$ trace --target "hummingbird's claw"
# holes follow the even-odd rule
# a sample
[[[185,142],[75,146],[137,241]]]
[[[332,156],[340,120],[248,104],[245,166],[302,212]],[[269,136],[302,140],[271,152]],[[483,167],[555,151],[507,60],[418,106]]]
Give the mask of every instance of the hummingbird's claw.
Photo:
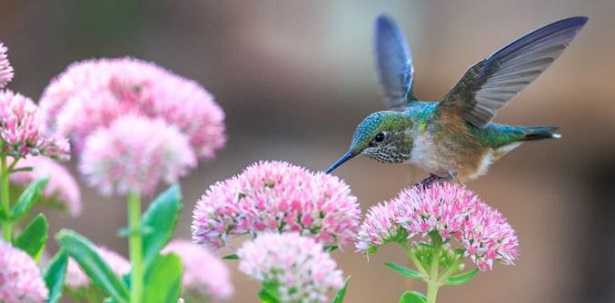
[[[432,174],[430,174],[430,176],[424,179],[420,182],[415,185],[416,186],[422,187],[422,189],[426,189],[432,186],[434,183],[439,182],[446,180],[446,178],[442,177]]]

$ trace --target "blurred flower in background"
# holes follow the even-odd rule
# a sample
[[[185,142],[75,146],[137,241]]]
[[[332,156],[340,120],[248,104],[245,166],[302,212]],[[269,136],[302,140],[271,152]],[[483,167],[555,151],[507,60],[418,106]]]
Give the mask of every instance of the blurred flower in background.
[[[41,276],[41,273],[34,260],[24,252],[1,240],[0,241],[0,302],[7,303],[40,303],[47,302],[48,290]]]
[[[286,233],[282,234],[264,233],[253,240],[245,243],[237,252],[240,260],[239,269],[244,273],[261,282],[265,285],[272,284],[277,292],[278,297],[282,303],[299,302],[307,303],[316,302],[328,302],[327,293],[340,289],[343,285],[343,277],[334,260],[324,250],[323,245],[310,238],[303,237],[296,233]]]
[[[43,193],[43,199],[42,203],[54,207],[59,207],[68,211],[71,216],[76,217],[81,213],[82,206],[81,193],[77,182],[67,169],[55,161],[49,158],[41,156],[31,156],[19,161],[16,172],[10,174],[10,180],[13,184],[24,188],[33,181],[44,177],[48,177],[49,181]],[[20,170],[23,168],[31,168],[31,170]]]
[[[88,60],[72,64],[61,74],[54,79],[45,90],[39,104],[45,114],[45,121],[50,128],[70,138],[79,150],[85,143],[86,137],[101,127],[110,127],[114,120],[124,115],[141,115],[155,119],[159,118],[176,127],[187,136],[198,158],[211,158],[225,143],[224,113],[206,90],[197,83],[174,74],[152,63],[132,58],[108,59]]]
[[[203,302],[220,302],[228,300],[233,293],[233,288],[229,271],[226,265],[216,256],[202,246],[190,242],[186,240],[173,240],[161,253],[167,253],[171,252],[176,254],[182,259],[183,271],[182,282],[184,290],[182,295],[186,302],[190,303]]]
[[[130,191],[134,191],[145,194],[152,194],[162,180],[169,184],[175,182],[196,166],[196,158],[186,136],[179,131],[177,127],[168,124],[160,119],[154,120],[146,117],[133,115],[127,115],[117,119],[107,128],[101,128],[89,136],[82,151],[79,163],[79,169],[89,185],[96,188],[105,195],[114,194],[124,195]]]
[[[0,41],[0,89],[6,86],[12,79],[14,74],[13,73],[13,69],[8,59],[7,53],[7,49]]]
[[[248,234],[255,235],[263,231],[294,232],[313,237],[326,245],[343,245],[353,243],[359,223],[360,209],[355,196],[351,195],[349,187],[340,179],[332,175],[310,172],[304,168],[287,163],[275,162],[259,162],[247,168],[237,176],[212,185],[197,203],[194,210],[192,228],[193,239],[196,243],[210,245],[218,248],[225,245],[230,236]]]

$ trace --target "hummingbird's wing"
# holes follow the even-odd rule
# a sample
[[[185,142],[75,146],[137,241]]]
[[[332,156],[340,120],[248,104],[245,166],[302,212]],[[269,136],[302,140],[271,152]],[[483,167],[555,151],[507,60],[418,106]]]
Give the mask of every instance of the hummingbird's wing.
[[[572,17],[552,23],[525,35],[481,61],[467,70],[463,77],[440,103],[439,110],[454,110],[461,113],[465,120],[478,127],[482,127],[492,120],[497,110],[503,107],[514,96],[540,75],[564,50],[587,21],[588,17]]]
[[[378,76],[383,88],[385,96],[385,104],[388,109],[397,110],[403,110],[409,102],[416,99],[412,93],[412,86],[414,69],[412,63],[411,52],[398,26],[393,19],[385,15],[381,15],[376,19],[375,26],[375,53]]]

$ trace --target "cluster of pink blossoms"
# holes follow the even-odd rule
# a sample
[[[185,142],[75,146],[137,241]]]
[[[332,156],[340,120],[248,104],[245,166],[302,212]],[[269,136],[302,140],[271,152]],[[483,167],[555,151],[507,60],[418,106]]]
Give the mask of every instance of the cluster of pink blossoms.
[[[0,302],[9,303],[21,303],[25,302],[32,303],[40,303],[47,302],[48,290],[41,276],[41,272],[32,258],[22,251],[1,240],[0,241]]]
[[[230,277],[230,273],[227,267],[219,258],[203,247],[185,240],[174,240],[161,252],[165,253],[174,252],[181,258],[184,271],[182,281],[184,291],[183,295],[189,297],[198,298],[202,301],[213,302],[219,302],[228,300],[233,293],[233,288]]]
[[[399,241],[399,235],[407,236],[407,240],[426,240],[428,233],[435,231],[441,236],[444,241],[456,240],[464,247],[466,255],[483,271],[492,269],[494,261],[498,260],[505,264],[512,264],[518,255],[518,240],[516,234],[501,213],[485,204],[474,194],[463,186],[455,184],[444,183],[434,185],[426,189],[414,187],[401,192],[397,198],[373,207],[369,210],[366,218],[359,231],[356,246],[359,251],[366,252],[392,241]]]
[[[0,137],[4,143],[2,150],[5,153],[16,158],[20,158],[30,155],[43,155],[60,158],[67,158],[69,154],[69,147],[68,142],[64,139],[48,134],[42,121],[38,108],[30,99],[19,94],[14,93],[8,90],[2,90],[0,93]]]
[[[110,250],[100,246],[95,249],[101,257],[109,266],[116,275],[121,276],[129,272],[131,268],[131,266],[128,260],[122,256]],[[81,288],[86,288],[90,286],[90,280],[77,263],[70,257],[67,268],[65,280],[65,284],[67,287],[75,290]]]
[[[151,194],[161,182],[174,182],[196,166],[197,158],[211,158],[225,143],[224,113],[208,92],[195,82],[176,75],[154,64],[131,58],[90,60],[75,63],[52,81],[45,91],[40,102],[46,125],[56,133],[69,137],[81,155],[79,166],[88,183],[106,194],[124,194],[130,191],[138,191],[144,194]]]
[[[356,197],[352,196],[348,186],[336,176],[320,173],[313,173],[303,168],[283,162],[260,162],[249,167],[239,175],[211,186],[198,202],[194,211],[192,228],[193,240],[198,243],[220,248],[226,244],[230,236],[248,234],[253,236],[264,231],[293,232],[311,236],[326,245],[344,245],[352,242],[358,229],[360,212]]]
[[[253,240],[245,243],[237,252],[240,260],[239,267],[240,271],[262,282],[276,283],[278,287],[277,291],[281,302],[302,302],[307,303],[328,302],[327,293],[340,289],[343,284],[343,276],[341,271],[337,269],[335,261],[325,252],[323,246],[310,238],[303,237],[296,233],[277,234],[273,233],[265,233]]]
[[[50,202],[54,205],[58,205],[67,210],[71,216],[76,217],[81,213],[81,193],[77,182],[66,168],[50,158],[39,156],[31,156],[19,161],[18,168],[33,168],[29,171],[18,171],[11,174],[10,179],[11,183],[24,187],[36,180],[44,177],[48,177],[49,181],[43,193],[46,202]]]

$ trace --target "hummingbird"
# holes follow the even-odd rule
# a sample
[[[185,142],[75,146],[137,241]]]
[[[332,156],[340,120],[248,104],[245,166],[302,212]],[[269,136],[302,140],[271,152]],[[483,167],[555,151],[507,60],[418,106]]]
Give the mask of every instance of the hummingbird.
[[[411,164],[422,169],[431,175],[422,182],[430,183],[441,178],[463,183],[485,174],[492,163],[527,141],[531,141],[561,137],[555,126],[527,126],[492,123],[497,111],[505,106],[510,100],[548,68],[571,42],[579,31],[588,21],[587,17],[580,16],[563,19],[547,25],[522,36],[469,68],[453,88],[440,100],[426,101],[418,100],[413,91],[414,68],[409,46],[395,21],[386,15],[380,15],[375,22],[375,53],[378,76],[383,88],[386,110],[370,114],[356,127],[348,151],[327,168],[326,172],[330,173],[344,163],[358,155],[364,155],[384,163]]]

